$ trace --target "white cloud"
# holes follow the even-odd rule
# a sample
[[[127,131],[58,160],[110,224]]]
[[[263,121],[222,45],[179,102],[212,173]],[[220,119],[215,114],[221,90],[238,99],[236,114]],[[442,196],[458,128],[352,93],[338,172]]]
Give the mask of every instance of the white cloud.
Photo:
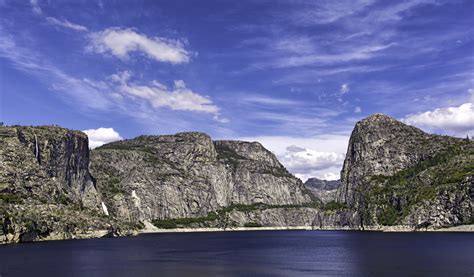
[[[105,128],[101,127],[97,129],[91,129],[85,130],[82,132],[86,133],[89,139],[89,147],[93,149],[102,145],[108,143],[115,141],[121,140],[123,139],[118,132],[117,132],[112,128]]]
[[[343,1],[314,1],[302,2],[307,4],[304,7],[304,9],[298,10],[292,19],[296,23],[305,25],[318,24],[327,24],[352,15],[357,13],[363,10],[368,6],[374,3],[376,0],[345,0]]]
[[[353,61],[370,59],[396,44],[392,43],[384,44],[376,43],[371,45],[365,45],[359,46],[355,45],[349,49],[345,48],[339,49],[340,52],[336,53],[320,53],[316,52],[305,55],[287,55],[270,62],[265,62],[256,66],[258,67],[266,67],[268,66],[277,68],[298,67],[316,64],[321,65],[331,65],[341,63],[345,63]]]
[[[53,17],[46,17],[46,19],[50,24],[67,28],[77,31],[88,31],[87,27],[69,22],[68,20],[59,20]]]
[[[42,14],[42,10],[37,0],[30,0],[30,4],[33,12],[37,14]]]
[[[361,113],[362,109],[358,106],[354,109],[354,113]]]
[[[350,88],[348,84],[342,84],[339,91],[341,94],[344,94],[350,91]]]
[[[279,156],[280,161],[286,166],[288,170],[302,179],[305,180],[311,177],[316,177],[321,178],[324,176],[334,176],[338,174],[333,170],[342,166],[344,159],[344,155],[333,152],[323,152],[305,148],[298,147],[293,145],[294,146],[287,147],[285,153]]]
[[[248,141],[258,141],[266,148],[273,152],[284,166],[293,174],[304,181],[311,177],[315,177],[323,179],[338,179],[341,171],[349,138],[348,136],[338,135],[321,135],[310,138],[278,136],[245,137],[237,139]]]
[[[130,52],[141,52],[145,54],[150,58],[162,62],[169,62],[174,64],[185,63],[189,61],[190,57],[190,53],[184,49],[183,43],[179,40],[174,40],[158,37],[148,37],[147,35],[138,33],[132,29],[109,28],[101,32],[97,32],[90,35],[91,42],[87,49],[99,53],[110,53],[119,58],[124,60],[128,58]]]
[[[225,133],[227,127],[223,127],[215,122],[224,123],[230,121],[219,113],[206,113],[201,116],[187,112],[177,112],[172,109],[158,109],[149,104],[149,100],[132,96],[121,90],[122,82],[126,85],[133,87],[137,85],[129,82],[132,74],[128,72],[124,72],[102,79],[90,79],[74,75],[64,71],[48,61],[48,57],[41,55],[36,51],[16,41],[14,36],[0,28],[0,58],[5,60],[7,66],[10,66],[34,77],[56,94],[61,100],[84,113],[93,114],[98,117],[97,111],[101,114],[118,115],[135,120],[139,124],[149,133],[156,132],[157,128],[162,132],[173,133],[184,131],[199,131],[219,133]],[[158,82],[152,81],[150,87],[157,87],[168,92],[174,91],[177,89],[168,89]],[[214,110],[218,107],[213,105],[203,109]],[[177,82],[178,87],[185,82]],[[181,87],[180,91],[189,90]]]
[[[285,105],[285,106],[290,105],[298,105],[303,103],[300,103],[300,102],[288,99],[270,97],[262,95],[254,95],[250,96],[246,96],[241,98],[242,103],[243,102],[255,104],[270,105],[282,106]]]
[[[464,136],[468,134],[474,135],[474,103],[466,103],[456,107],[439,108],[432,111],[429,111],[416,114],[411,114],[405,117],[404,122],[408,124],[417,126],[425,129],[429,131],[439,131],[443,133],[460,136]]]
[[[181,80],[174,81],[174,87],[170,90],[164,85],[155,80],[149,85],[137,85],[129,82],[131,74],[127,71],[110,76],[112,80],[119,83],[117,89],[125,95],[135,98],[139,98],[147,100],[153,108],[169,107],[173,110],[190,111],[209,113],[217,115],[219,114],[219,108],[213,104],[212,100],[197,93],[187,88],[185,82]],[[222,122],[223,119],[218,119]]]

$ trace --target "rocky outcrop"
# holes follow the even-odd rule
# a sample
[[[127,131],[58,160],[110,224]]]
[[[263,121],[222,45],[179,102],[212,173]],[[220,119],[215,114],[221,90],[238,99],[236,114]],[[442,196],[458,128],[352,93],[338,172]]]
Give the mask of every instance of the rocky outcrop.
[[[358,212],[360,216],[360,227],[386,225],[407,225],[415,228],[419,226],[438,228],[471,223],[473,216],[473,204],[472,191],[474,171],[474,142],[445,136],[431,135],[411,126],[406,125],[390,117],[379,114],[375,114],[357,123],[351,136],[341,176],[343,185],[338,190],[336,200],[351,209]]]
[[[92,178],[89,172],[89,156],[88,139],[86,135],[81,132],[68,130],[63,128],[50,126],[44,127],[23,127],[17,128],[19,142],[33,153],[38,164],[45,172],[48,177],[54,179],[60,186],[64,190],[68,192],[69,196],[83,205],[90,208],[98,208],[100,203],[96,189]]]
[[[204,133],[181,133],[176,135],[160,136],[142,136],[134,139],[111,143],[103,146],[92,151],[91,171],[97,180],[97,185],[109,212],[114,216],[134,221],[175,218],[184,218],[204,216],[211,212],[236,204],[299,204],[311,201],[309,196],[305,195],[302,183],[286,171],[273,154],[257,143],[234,141],[213,141]]]
[[[380,114],[374,114],[357,123],[351,135],[346,156],[341,174],[341,180],[344,184],[337,196],[338,201],[346,203],[350,205],[356,205],[359,201],[357,190],[364,190],[367,183],[367,178],[376,175],[389,176],[401,170],[412,166],[421,161],[433,156],[436,153],[446,148],[457,141],[455,138],[432,135],[426,133],[417,128],[405,124],[391,117]]]
[[[306,192],[300,180],[291,175],[281,163],[277,159],[274,154],[267,150],[259,142],[227,141],[216,141],[214,143],[219,163],[224,164],[232,177],[230,185],[232,186],[232,195],[231,204],[249,204],[262,203],[272,205],[296,205],[311,202],[310,196],[305,194]]]
[[[455,226],[465,224],[472,224],[474,217],[473,207],[474,191],[474,175],[468,177],[466,180],[452,187],[448,187],[439,191],[435,197],[430,202],[429,200],[421,202],[419,205],[413,206],[406,217],[402,218],[401,223],[403,225],[414,226],[415,229],[420,229],[446,227]]]
[[[318,189],[325,190],[333,190],[338,189],[341,185],[341,181],[339,180],[324,180],[316,178],[310,178],[303,184],[308,188]]]
[[[13,126],[11,127],[0,127],[0,226],[0,241],[22,241],[48,239],[52,236],[65,238],[74,237],[80,233],[85,233],[110,228],[115,223],[101,216],[100,199],[95,187],[93,179],[89,172],[89,160],[88,137],[83,133],[53,126],[31,127]]]
[[[316,197],[322,201],[323,203],[327,203],[336,199],[337,190],[342,184],[340,180],[330,180],[332,181],[317,179],[319,178],[309,178],[304,184],[307,189]]]
[[[72,201],[89,208],[99,208],[100,203],[93,179],[89,172],[89,159],[88,138],[84,133],[53,126],[33,127],[19,127],[2,127],[0,133],[2,160],[1,174],[2,182],[2,191],[7,192],[35,193],[49,198],[55,195],[59,197],[68,198]]]

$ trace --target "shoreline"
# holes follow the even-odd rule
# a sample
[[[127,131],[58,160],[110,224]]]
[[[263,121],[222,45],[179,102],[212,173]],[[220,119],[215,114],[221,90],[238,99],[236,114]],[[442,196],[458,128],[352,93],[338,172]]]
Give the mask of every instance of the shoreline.
[[[154,226],[150,223],[146,223],[144,229],[112,237],[127,237],[136,236],[144,234],[186,233],[199,233],[222,232],[234,232],[257,231],[314,231],[346,231],[369,232],[396,233],[424,233],[428,232],[449,233],[474,233],[474,224],[466,225],[462,225],[444,228],[434,229],[423,229],[415,230],[406,226],[369,227],[364,229],[358,229],[334,227],[316,228],[309,226],[285,226],[251,227],[237,227],[222,229],[224,228],[212,228],[208,227],[198,228],[186,228],[160,229]],[[58,233],[54,233],[47,237],[41,239],[28,242],[28,243],[52,241],[73,240],[95,239],[102,238],[110,238],[109,234],[109,230],[97,230],[89,232],[78,233],[70,237],[65,237],[64,234]],[[9,239],[7,240],[0,241],[0,245],[4,245],[22,243],[17,240],[13,240]]]
[[[381,232],[390,233],[401,232],[405,233],[414,232],[455,232],[474,233],[474,224],[469,225],[462,225],[451,227],[435,229],[421,229],[415,230],[411,227],[405,226],[370,227],[363,229],[358,229],[335,227],[315,228],[311,226],[286,226],[278,227],[280,226],[266,227],[237,227],[222,229],[224,228],[213,228],[209,227],[197,228],[184,228],[164,229],[160,229],[155,227],[142,229],[137,234],[170,233],[191,233],[214,232],[228,232],[251,231],[262,231],[295,230],[320,231],[352,231],[375,232]]]

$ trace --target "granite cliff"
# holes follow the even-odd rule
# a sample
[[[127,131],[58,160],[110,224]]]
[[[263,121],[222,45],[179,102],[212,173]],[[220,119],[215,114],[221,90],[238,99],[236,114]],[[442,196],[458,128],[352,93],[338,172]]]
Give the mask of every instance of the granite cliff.
[[[83,133],[54,126],[31,127],[14,126],[0,128],[0,242],[9,242],[86,237],[96,234],[104,235],[120,228],[128,229],[128,225],[111,218],[105,218],[101,210],[101,202],[95,186],[94,180],[89,171],[89,152],[87,136]]]
[[[342,206],[358,214],[361,228],[400,225],[415,229],[424,228],[438,228],[473,223],[474,145],[473,141],[446,136],[428,134],[385,115],[375,114],[357,123],[351,135],[348,148],[341,175],[342,185],[337,193],[336,200]]]
[[[384,115],[375,114],[357,123],[352,133],[339,182],[328,182],[311,178],[305,185],[288,172],[272,153],[256,142],[230,141],[212,141],[208,135],[201,133],[183,133],[161,136],[146,136],[110,143],[90,151],[87,137],[84,133],[53,126],[31,127],[16,126],[0,127],[0,242],[10,242],[123,235],[131,234],[152,223],[159,228],[181,228],[214,227],[219,228],[273,226],[305,226],[317,229],[382,229],[399,227],[405,230],[434,229],[473,223],[474,171],[474,143],[470,140],[429,134]]]
[[[306,191],[301,181],[293,176],[283,167],[272,153],[256,142],[228,141],[212,141],[210,137],[202,133],[180,133],[175,135],[159,136],[141,136],[134,139],[111,143],[91,151],[91,172],[96,177],[98,189],[110,215],[136,222],[143,221],[194,218],[206,218],[209,213],[236,207],[259,205],[269,207],[280,205],[300,205],[312,202],[310,194]]]

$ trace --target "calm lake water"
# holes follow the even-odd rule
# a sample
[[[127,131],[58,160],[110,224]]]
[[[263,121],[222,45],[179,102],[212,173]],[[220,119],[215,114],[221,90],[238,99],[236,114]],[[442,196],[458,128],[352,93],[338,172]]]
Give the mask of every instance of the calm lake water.
[[[46,242],[0,246],[0,277],[17,276],[341,276],[474,276],[474,233],[390,233],[335,231],[252,231],[244,232],[149,234],[126,238],[79,240]]]

